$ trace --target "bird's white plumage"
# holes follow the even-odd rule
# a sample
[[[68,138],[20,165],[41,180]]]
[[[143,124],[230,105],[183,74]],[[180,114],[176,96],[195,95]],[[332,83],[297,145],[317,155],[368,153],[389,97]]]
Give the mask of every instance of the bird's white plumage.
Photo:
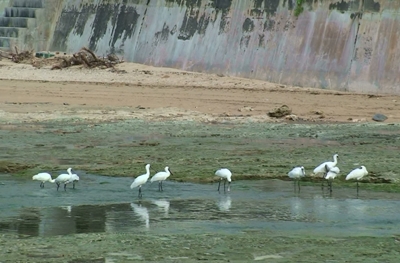
[[[163,181],[167,179],[171,174],[171,173],[168,166],[166,168],[165,166],[165,171],[158,172],[151,178],[150,182],[159,181]]]
[[[61,184],[61,183],[66,184],[70,182],[72,182],[72,174],[71,172],[72,168],[68,168],[67,170],[68,174],[60,174],[55,180],[55,182]]]
[[[327,180],[334,179],[340,172],[340,171],[339,167],[335,166],[336,167],[332,167],[328,172],[325,177],[325,179],[329,179]]]
[[[41,181],[42,183],[49,182],[54,183],[55,181],[55,179],[52,179],[51,175],[48,173],[39,173],[37,174],[32,177],[32,181],[33,180]]]
[[[289,177],[293,179],[298,179],[304,176],[305,176],[305,170],[303,166],[298,166],[300,167],[296,167],[291,170],[288,174]]]
[[[131,184],[130,188],[132,189],[136,187],[140,186],[144,184],[148,181],[150,174],[150,164],[145,165],[146,173],[141,175],[137,177],[136,178],[132,184]]]
[[[326,171],[325,165],[328,169],[329,170],[336,166],[338,162],[338,154],[334,154],[333,157],[334,161],[329,161],[322,163],[319,165],[313,170],[314,174],[316,174],[325,173]]]
[[[215,175],[221,177],[221,179],[225,179],[229,182],[231,182],[231,178],[232,174],[230,170],[226,168],[224,168],[217,170],[215,173]]]
[[[365,176],[368,175],[368,172],[365,166],[361,166],[353,170],[346,176],[346,180],[355,179],[359,180]]]
[[[71,174],[69,178],[69,180],[68,178],[65,182],[66,184],[73,183],[77,181],[79,181],[80,178],[79,177],[77,174]]]

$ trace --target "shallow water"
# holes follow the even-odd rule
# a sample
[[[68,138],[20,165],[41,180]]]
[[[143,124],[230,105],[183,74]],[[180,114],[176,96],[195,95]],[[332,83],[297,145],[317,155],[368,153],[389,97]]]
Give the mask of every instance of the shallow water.
[[[279,180],[247,181],[234,181],[230,193],[217,193],[217,184],[203,184],[179,183],[168,181],[164,183],[164,192],[158,192],[158,185],[148,183],[143,188],[143,199],[137,197],[137,189],[130,190],[131,178],[108,177],[87,174],[77,171],[81,179],[74,190],[70,184],[65,192],[61,187],[58,192],[54,184],[46,183],[44,189],[39,188],[39,182],[23,179],[18,179],[5,175],[0,176],[0,212],[0,232],[16,233],[25,236],[49,236],[79,233],[108,232],[150,232],[155,234],[162,233],[204,233],[211,232],[238,233],[245,231],[256,231],[260,229],[274,232],[306,235],[347,236],[383,236],[400,233],[400,194],[366,191],[361,188],[358,197],[355,188],[334,187],[332,196],[319,185],[309,186],[302,186],[300,193],[294,192],[293,183]]]

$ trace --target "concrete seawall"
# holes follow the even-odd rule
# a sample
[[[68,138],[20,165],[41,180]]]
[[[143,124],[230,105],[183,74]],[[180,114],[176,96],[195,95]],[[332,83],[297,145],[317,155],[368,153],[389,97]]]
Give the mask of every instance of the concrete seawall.
[[[400,18],[399,13],[400,1],[384,0],[305,0],[301,1],[289,0],[43,0],[43,19],[36,16],[39,32],[44,25],[48,25],[43,31],[46,40],[40,46],[50,50],[75,52],[85,45],[99,54],[114,52],[130,61],[159,66],[166,66],[195,71],[210,72],[267,80],[278,83],[350,91],[400,94],[399,75],[400,55],[399,40]],[[298,17],[294,15],[298,2],[302,2],[303,10]],[[31,43],[35,48],[35,39]]]

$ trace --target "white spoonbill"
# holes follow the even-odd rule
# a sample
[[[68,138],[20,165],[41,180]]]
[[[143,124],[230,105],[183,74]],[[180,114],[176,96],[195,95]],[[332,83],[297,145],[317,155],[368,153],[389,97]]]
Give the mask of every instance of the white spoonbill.
[[[171,174],[173,174],[170,170],[168,166],[166,166],[165,169],[165,171],[162,171],[157,173],[151,178],[150,182],[158,181],[159,183],[159,190],[160,192],[163,191],[162,182],[166,180]]]
[[[146,173],[141,175],[137,177],[136,178],[132,184],[131,184],[130,188],[132,189],[136,187],[139,187],[139,192],[138,197],[141,198],[142,196],[141,188],[143,184],[145,184],[147,182],[150,175],[150,164],[146,164],[145,169],[146,169]]]
[[[75,183],[79,181],[80,179],[78,175],[76,174],[72,174],[71,181],[72,179],[73,189],[75,189]]]
[[[368,172],[365,166],[361,166],[353,170],[346,176],[346,180],[357,179],[357,194],[359,191],[359,180],[363,178],[364,176],[368,175]]]
[[[66,192],[66,185],[71,182],[72,182],[72,177],[73,177],[71,172],[72,168],[68,168],[67,170],[68,174],[60,174],[55,180],[56,185],[57,183],[57,192],[59,188],[61,183],[64,184],[64,189]]]
[[[327,164],[325,168],[326,170],[326,174],[325,179],[328,180],[328,187],[330,192],[332,192],[332,184],[333,180],[340,172],[340,171],[339,167],[335,166],[330,169],[329,170]]]
[[[314,175],[323,174],[323,178],[325,177],[327,173],[331,168],[336,166],[339,158],[338,154],[334,154],[333,157],[334,161],[327,161],[323,163],[322,163],[316,167],[313,171]],[[323,180],[321,186],[323,189],[324,185],[324,181]]]
[[[319,174],[323,173],[325,176],[326,172],[326,165],[328,169],[328,172],[331,168],[336,166],[338,162],[339,155],[338,154],[334,154],[333,157],[334,161],[328,161],[323,163],[319,165],[313,170],[314,174]]]
[[[299,166],[294,168],[288,173],[289,178],[295,179],[294,180],[294,187],[296,191],[296,181],[298,185],[298,189],[300,192],[300,179],[305,176],[305,170],[303,166]]]
[[[44,188],[44,183],[47,182],[54,183],[55,181],[55,179],[52,179],[51,175],[48,173],[39,173],[35,175],[32,177],[32,181],[33,180],[41,181],[40,186],[40,188]]]
[[[220,185],[221,181],[225,179],[224,184],[224,190],[225,192],[226,181],[228,181],[228,191],[227,189],[228,193],[230,190],[231,178],[232,174],[230,170],[226,168],[221,168],[215,172],[215,175],[220,177],[221,178],[220,182],[219,180],[218,191],[220,191]]]

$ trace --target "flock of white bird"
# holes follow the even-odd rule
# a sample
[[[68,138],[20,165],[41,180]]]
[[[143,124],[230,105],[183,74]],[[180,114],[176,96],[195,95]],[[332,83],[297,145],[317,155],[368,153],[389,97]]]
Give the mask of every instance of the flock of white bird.
[[[41,188],[45,188],[44,187],[45,182],[56,183],[57,187],[57,192],[61,184],[64,184],[64,189],[66,192],[66,188],[67,184],[71,183],[73,184],[73,188],[75,188],[75,182],[79,181],[79,176],[76,174],[72,174],[72,168],[68,168],[67,170],[68,174],[61,174],[57,177],[58,178],[52,179],[52,177],[49,173],[45,172],[37,174],[32,177],[32,180],[36,180],[41,182],[40,185]]]
[[[64,184],[64,190],[66,191],[67,184],[72,183],[75,189],[75,182],[79,180],[79,176],[75,174],[72,174],[72,168],[67,169],[68,174],[60,174],[57,178],[53,179],[49,173],[45,172],[37,174],[32,177],[32,180],[40,181],[40,187],[44,189],[45,182],[56,183],[57,185],[57,192],[61,184]],[[130,186],[131,189],[138,187],[139,191],[138,197],[142,197],[142,191],[141,187],[149,180],[150,176],[150,164],[146,164],[145,168],[147,173],[137,176]],[[167,180],[170,175],[173,174],[167,165],[164,171],[157,172],[150,180],[150,182],[158,182],[158,189],[160,192],[163,191],[163,181]],[[216,171],[215,175],[220,176],[221,180],[225,180],[224,185],[224,192],[226,189],[226,182],[228,182],[228,191],[230,191],[230,186],[232,173],[226,168],[223,168]],[[218,192],[220,189],[220,185],[221,181],[219,181]]]
[[[150,176],[150,164],[146,164],[145,169],[146,169],[146,173],[136,177],[130,187],[132,189],[137,187],[139,188],[139,192],[138,196],[142,198],[142,192],[141,188],[148,180]],[[162,183],[169,177],[172,173],[168,166],[166,168],[165,166],[165,171],[157,172],[150,180],[150,182],[154,182],[158,181],[159,183],[158,189],[159,191],[163,191]],[[230,191],[230,186],[232,173],[227,169],[223,168],[216,171],[215,175],[219,176],[221,179],[218,186],[218,191],[220,190],[220,186],[221,180],[225,180],[224,185],[224,192],[226,189],[226,182],[228,182],[228,189],[226,190]]]
[[[337,166],[338,162],[339,155],[334,153],[333,157],[333,161],[327,161],[317,166],[313,171],[314,175],[318,175],[322,174],[327,181],[330,192],[332,192],[332,185],[333,179],[339,175],[340,171],[339,167]],[[365,166],[361,166],[356,168],[347,174],[346,180],[350,180],[357,179],[357,194],[359,191],[359,183],[358,185],[359,180],[365,176],[369,174]],[[297,181],[298,189],[300,190],[299,180],[306,175],[305,170],[303,166],[299,166],[292,169],[287,175],[294,180],[295,187]]]
[[[57,178],[53,179],[49,173],[40,173],[32,177],[33,180],[41,181],[40,186],[43,189],[45,182],[57,183],[57,192],[61,184],[64,184],[64,190],[66,191],[67,184],[72,183],[75,189],[75,182],[79,181],[79,176],[71,172],[72,168],[67,169],[68,174],[60,174]],[[339,156],[336,153],[333,157],[333,161],[327,161],[317,166],[313,171],[315,175],[323,174],[323,176],[328,182],[328,186],[331,193],[332,191],[332,181],[339,175],[340,171],[339,167],[337,165]],[[138,197],[142,198],[142,186],[150,179],[150,164],[145,165],[146,173],[135,178],[130,187],[132,189],[138,187],[139,191]],[[157,172],[150,180],[150,182],[158,182],[158,190],[163,192],[163,181],[167,180],[172,173],[168,166],[166,166],[164,171]],[[215,175],[221,178],[218,185],[218,191],[220,191],[221,180],[224,180],[224,191],[226,191],[226,184],[228,181],[228,186],[227,191],[230,192],[230,187],[232,174],[230,170],[226,168],[223,168],[216,171]],[[357,194],[359,191],[359,186],[358,181],[368,174],[368,172],[365,166],[361,166],[351,171],[346,177],[346,180],[357,179]],[[287,175],[294,180],[294,186],[298,185],[298,189],[300,190],[300,179],[306,175],[304,166],[299,166],[292,169]]]

